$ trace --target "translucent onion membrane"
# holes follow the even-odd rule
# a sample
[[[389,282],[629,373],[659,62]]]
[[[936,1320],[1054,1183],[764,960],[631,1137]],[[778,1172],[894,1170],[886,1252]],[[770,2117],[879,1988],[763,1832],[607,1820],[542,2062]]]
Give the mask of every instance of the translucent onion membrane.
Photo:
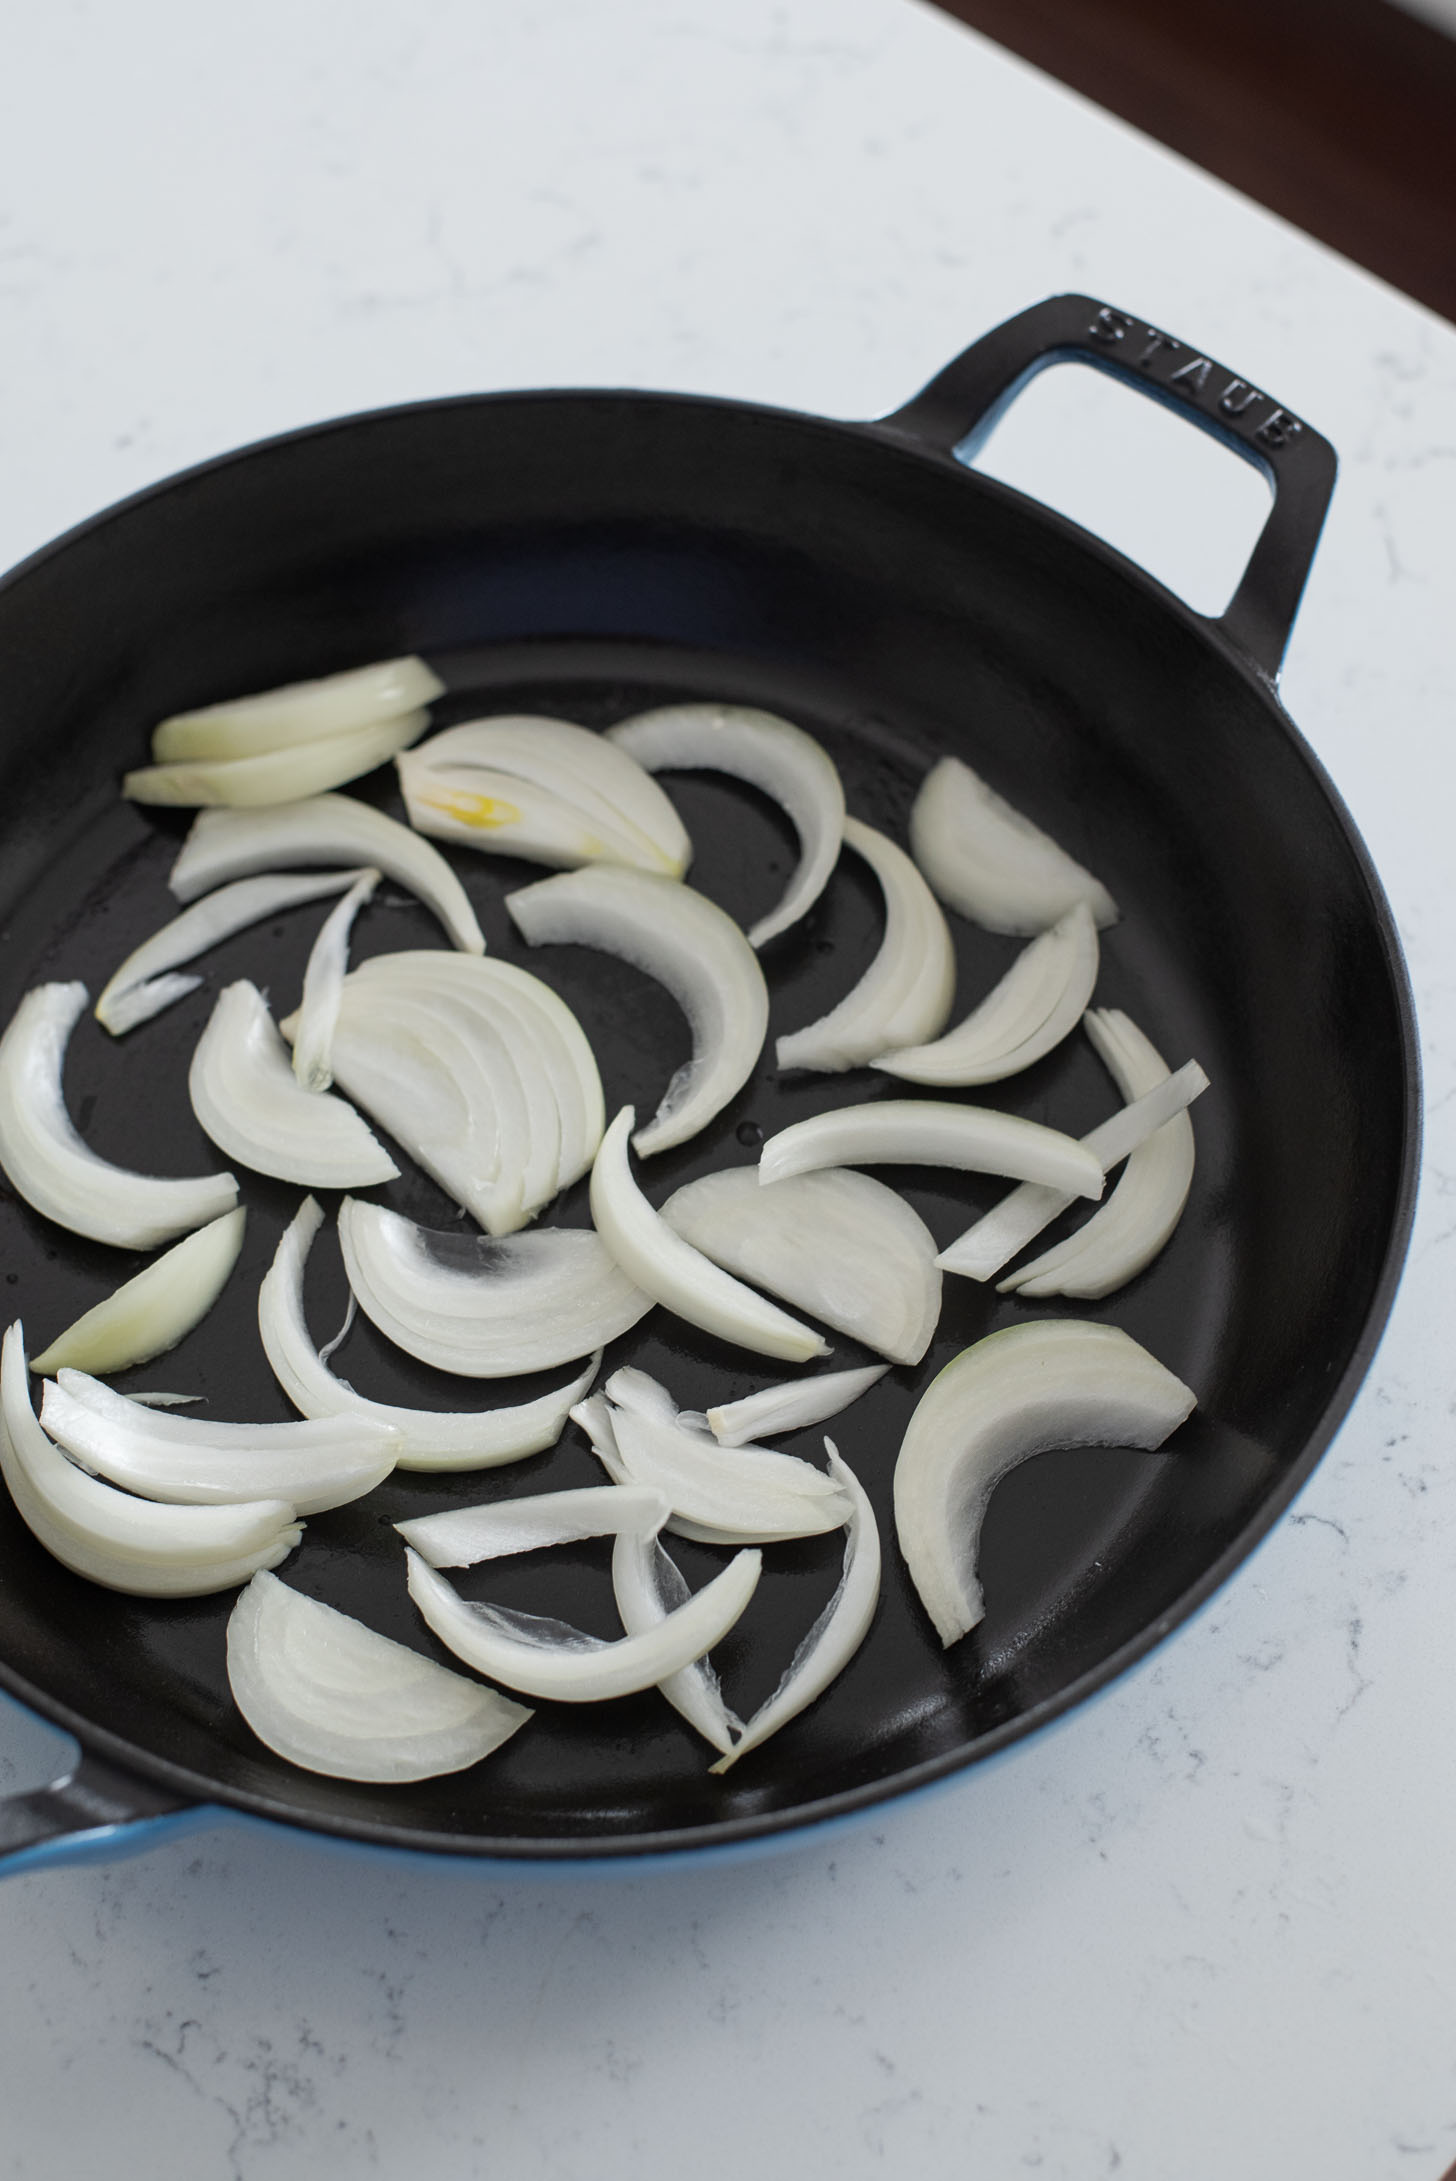
[[[947,1020],[954,998],[956,966],[952,939],[942,911],[911,858],[882,834],[852,817],[844,821],[843,839],[868,862],[882,888],[886,918],[884,938],[875,958],[852,991],[823,1018],[775,1041],[778,1068],[838,1072],[861,1066],[892,1047],[911,1046],[935,1036]]]
[[[738,1448],[764,1434],[776,1434],[803,1429],[830,1418],[854,1403],[888,1371],[888,1363],[822,1374],[809,1378],[772,1385],[736,1401],[709,1408],[701,1420],[721,1445]],[[684,1412],[684,1421],[697,1422],[696,1412]]]
[[[500,1378],[555,1368],[600,1349],[638,1322],[652,1304],[590,1229],[544,1229],[499,1240],[428,1230],[365,1200],[345,1199],[338,1213],[339,1238],[350,1286],[365,1314],[388,1338],[421,1361],[470,1378]]]
[[[584,1396],[601,1363],[599,1349],[568,1385],[528,1402],[485,1411],[436,1412],[371,1401],[329,1370],[308,1332],[303,1303],[304,1267],[324,1214],[313,1197],[307,1198],[284,1234],[258,1294],[259,1327],[267,1359],[287,1397],[304,1417],[354,1416],[391,1426],[402,1435],[396,1468],[427,1471],[471,1471],[514,1461],[556,1444],[572,1406]]]
[[[82,1372],[62,1369],[58,1381],[46,1383],[41,1418],[44,1429],[88,1469],[119,1486],[156,1500],[179,1504],[216,1505],[285,1497],[302,1516],[355,1500],[380,1482],[394,1468],[399,1436],[387,1425],[360,1418],[336,1418],[272,1424],[216,1422],[189,1414],[164,1413],[132,1401]]]
[[[625,1526],[618,1532],[613,1547],[612,1576],[615,1599],[627,1635],[644,1636],[688,1602],[691,1592],[680,1570],[663,1547],[659,1536],[639,1527]],[[658,1680],[657,1686],[666,1699],[716,1750],[727,1753],[743,1723],[724,1702],[717,1674],[706,1654]]]
[[[881,1552],[878,1529],[869,1499],[831,1440],[825,1439],[831,1476],[843,1489],[850,1503],[842,1573],[834,1594],[797,1649],[775,1691],[751,1717],[734,1747],[709,1769],[719,1775],[805,1710],[844,1670],[869,1631],[879,1597]]]
[[[998,795],[961,759],[945,756],[928,773],[910,813],[910,837],[913,856],[941,901],[987,929],[1027,937],[1048,928],[1080,901],[1086,902],[1099,928],[1117,921],[1118,908],[1105,887],[1026,817]]]
[[[593,1168],[590,1192],[591,1214],[609,1256],[640,1291],[699,1329],[754,1351],[796,1363],[830,1352],[821,1337],[741,1284],[683,1239],[645,1199],[631,1174],[628,1142],[635,1115],[629,1106],[620,1112],[606,1133]]]
[[[882,1054],[872,1063],[882,1071],[918,1083],[941,1086],[965,1086],[998,1081],[1025,1070],[1055,1048],[1077,1025],[1095,986],[1099,963],[1097,931],[1088,905],[1080,901],[1052,927],[1030,942],[994,989],[963,1022],[934,1042]]]
[[[667,769],[712,769],[740,779],[764,792],[784,809],[800,838],[800,860],[777,906],[749,929],[748,940],[756,949],[798,921],[821,895],[837,861],[845,814],[843,788],[836,768],[820,744],[802,729],[773,714],[748,707],[716,703],[691,703],[662,707],[628,719],[609,731],[607,739],[652,773]]]
[[[293,1040],[292,1069],[303,1090],[316,1095],[328,1091],[332,1082],[331,1051],[347,966],[350,935],[355,917],[373,894],[382,874],[377,868],[365,870],[326,919],[310,951]]]
[[[100,1374],[114,1373],[151,1359],[175,1346],[210,1311],[235,1265],[242,1243],[246,1214],[241,1206],[189,1235],[69,1326],[31,1364],[37,1375],[52,1374],[63,1366]]]
[[[170,974],[180,965],[248,927],[305,902],[344,891],[364,874],[348,870],[290,876],[274,874],[240,880],[209,894],[160,929],[131,954],[110,979],[93,1009],[96,1019],[114,1035],[120,1036],[200,986],[199,976]]]
[[[634,1530],[652,1536],[660,1530],[670,1511],[665,1497],[657,1490],[606,1485],[532,1494],[508,1501],[447,1510],[434,1515],[409,1519],[394,1526],[402,1537],[433,1568],[469,1567],[492,1559]]]
[[[353,797],[325,794],[260,810],[204,810],[195,821],[168,878],[172,893],[186,903],[227,881],[302,865],[373,866],[416,896],[436,915],[458,950],[475,954],[484,953],[485,943],[465,890],[438,851],[403,824]]]
[[[114,1166],[91,1151],[75,1131],[64,1103],[62,1075],[69,1036],[89,997],[84,983],[48,983],[26,993],[0,1041],[0,1164],[19,1195],[36,1210],[74,1233],[122,1248],[146,1251],[219,1217],[235,1205],[239,1189],[231,1173],[182,1180],[145,1176]]]
[[[680,879],[691,855],[691,843],[671,802],[643,768],[611,740],[574,724],[548,717],[509,715],[471,721],[444,731],[399,761],[400,780],[411,822],[422,832],[564,868],[601,860]]]
[[[1025,1184],[1013,1191],[942,1252],[937,1261],[943,1270],[979,1280],[988,1279],[1076,1199],[1066,1190]],[[1208,1079],[1197,1062],[1189,1062],[1089,1132],[1080,1141],[1108,1170],[1125,1158],[1208,1088]]]
[[[751,1074],[762,1049],[768,1018],[768,992],[758,960],[734,922],[708,898],[678,883],[639,872],[599,865],[543,881],[507,896],[506,906],[527,944],[577,943],[615,954],[665,986],[686,1014],[693,1039],[693,1056],[673,1077],[653,1119],[633,1139],[640,1157],[690,1140],[736,1095]]]
[[[1186,1109],[1167,1120],[1129,1154],[1120,1179],[1108,1199],[1079,1230],[999,1283],[1000,1290],[1038,1299],[1053,1295],[1100,1299],[1144,1269],[1170,1240],[1186,1202],[1194,1173],[1195,1151],[1192,1122]],[[1125,1099],[1137,1100],[1171,1079],[1164,1060],[1144,1034],[1120,1011],[1102,1010],[1086,1016],[1087,1031]]]
[[[223,989],[193,1055],[187,1081],[196,1119],[215,1144],[255,1171],[309,1187],[360,1188],[396,1177],[400,1170],[357,1112],[337,1096],[305,1092],[293,1074],[287,1050],[258,988],[244,979]]]
[[[753,1166],[707,1175],[680,1188],[663,1206],[662,1217],[676,1233],[726,1270],[763,1288],[895,1362],[913,1365],[925,1354],[939,1319],[942,1283],[933,1236],[918,1215],[897,1193],[871,1177],[836,1167],[763,1187]],[[803,1381],[804,1393],[827,1379]]]
[[[406,656],[169,716],[158,725],[152,736],[152,755],[157,764],[196,759],[234,760],[254,756],[299,743],[359,730],[423,708],[444,693],[444,683],[416,656]]]
[[[460,1771],[487,1757],[533,1716],[530,1710],[394,1641],[320,1601],[305,1596],[270,1574],[259,1573],[234,1605],[227,1630],[227,1669],[234,1700],[252,1731],[275,1753],[304,1769],[334,1777],[378,1783],[408,1782]]]
[[[816,1169],[845,1165],[911,1164],[949,1167],[1038,1181],[1096,1199],[1103,1189],[1103,1169],[1095,1154],[1065,1134],[1035,1122],[987,1108],[930,1101],[894,1101],[832,1109],[779,1132],[762,1146],[759,1179],[766,1186]]]
[[[466,1601],[414,1551],[408,1551],[408,1588],[427,1623],[444,1644],[478,1672],[531,1697],[573,1702],[603,1701],[657,1684],[706,1653],[728,1633],[749,1602],[761,1573],[761,1553],[741,1551],[721,1573],[650,1630],[612,1640],[594,1637],[559,1621]]]
[[[18,1321],[7,1330],[0,1358],[0,1469],[20,1516],[44,1548],[71,1571],[111,1589],[146,1596],[201,1596],[244,1583],[260,1568],[277,1566],[303,1534],[292,1505],[279,1499],[216,1507],[160,1505],[113,1488],[75,1467],[48,1438],[31,1409],[22,1330]]]
[[[934,1380],[912,1414],[894,1470],[894,1510],[900,1546],[920,1598],[947,1647],[982,1620],[984,1607],[977,1567],[981,1526],[992,1489],[1003,1474],[1028,1456],[1061,1447],[1104,1446],[1156,1449],[1196,1406],[1196,1395],[1125,1333],[1110,1325],[1063,1319],[1020,1324],[993,1333],[956,1357]]]
[[[238,807],[267,806],[315,796],[375,770],[421,734],[429,721],[425,711],[414,711],[369,726],[234,759],[186,760],[138,769],[123,775],[122,793],[130,799],[147,804],[182,806],[215,805]]]

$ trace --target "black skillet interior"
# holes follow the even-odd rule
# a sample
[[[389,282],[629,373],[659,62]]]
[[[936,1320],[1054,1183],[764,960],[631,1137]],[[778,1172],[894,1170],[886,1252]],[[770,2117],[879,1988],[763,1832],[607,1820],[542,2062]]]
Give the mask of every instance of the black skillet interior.
[[[1124,916],[1105,939],[1098,1002],[1125,1008],[1175,1064],[1196,1055],[1214,1084],[1196,1111],[1199,1168],[1183,1225],[1156,1265],[1107,1302],[1036,1307],[1120,1324],[1198,1391],[1201,1409],[1166,1454],[1075,1450],[1028,1462],[999,1487],[984,1531],[985,1624],[947,1655],[936,1644],[893,1548],[890,1477],[904,1422],[936,1369],[975,1337],[1036,1311],[950,1278],[938,1336],[921,1367],[896,1370],[829,1428],[872,1496],[886,1541],[884,1593],[870,1637],[840,1682],[809,1712],[720,1782],[699,1742],[654,1692],[599,1707],[550,1707],[484,1767],[390,1789],[310,1777],[269,1756],[230,1703],[223,1657],[230,1596],[168,1605],[113,1596],[59,1569],[0,1505],[0,1670],[7,1686],[125,1767],[194,1796],[369,1840],[504,1855],[615,1853],[741,1837],[876,1798],[995,1747],[1102,1679],[1173,1624],[1249,1548],[1312,1465],[1371,1353],[1403,1243],[1410,1191],[1412,1085],[1401,973],[1382,902],[1347,821],[1261,680],[1145,578],[1020,497],[881,432],[721,404],[640,395],[465,399],[319,429],[195,472],[77,534],[0,594],[5,673],[2,1019],[37,980],[101,981],[174,908],[164,882],[187,817],[140,812],[116,795],[155,718],[193,703],[417,649],[447,678],[442,722],[497,708],[550,712],[596,726],[672,697],[725,698],[779,710],[821,737],[843,772],[851,810],[901,840],[916,784],[940,753],[961,752],[1111,885]],[[205,988],[118,1044],[83,1018],[66,1067],[69,1106],[98,1152],[147,1171],[205,1172],[221,1163],[189,1113],[185,1068],[218,988],[246,974],[291,1006],[319,914],[305,909],[235,939],[203,963]],[[853,862],[809,918],[765,953],[774,1008],[769,1048],[751,1083],[704,1138],[654,1162],[642,1178],[656,1202],[685,1178],[752,1157],[762,1133],[846,1099],[903,1094],[881,1077],[776,1079],[771,1036],[816,1017],[848,990],[876,945],[877,902]],[[394,1520],[444,1505],[601,1480],[574,1425],[555,1450],[481,1479],[404,1476],[309,1525],[286,1580],[443,1659],[407,1599]],[[538,868],[452,854],[495,952],[544,973],[577,1010],[597,1051],[610,1112],[629,1099],[648,1112],[687,1047],[684,1023],[658,987],[599,953],[520,946],[501,900]],[[223,1302],[178,1351],[120,1381],[206,1394],[214,1418],[288,1415],[256,1336],[256,1283],[301,1192],[247,1175],[248,1243]],[[744,918],[774,899],[794,856],[788,829],[760,797],[717,778],[671,780],[697,847],[693,882]],[[774,1547],[758,1596],[719,1660],[728,1698],[745,1713],[769,1691],[837,1580],[838,1543]],[[60,1232],[7,1195],[5,1288],[38,1346],[139,1262]],[[658,1373],[683,1405],[702,1407],[780,1374],[656,1311],[607,1358]],[[588,1546],[475,1570],[463,1590],[612,1632],[606,1551]],[[1077,1134],[1111,1110],[1115,1094],[1078,1038],[989,1098]],[[402,1357],[359,1321],[334,1366],[379,1398],[462,1406],[459,1387]],[[903,1169],[892,1174],[943,1244],[998,1198],[1000,1182]],[[444,942],[426,911],[390,891],[356,926],[356,955]],[[955,919],[962,1013],[1016,949]],[[330,1234],[310,1266],[309,1315],[320,1338],[336,1329],[345,1288]],[[453,1208],[406,1162],[383,1200],[443,1228]],[[354,790],[399,811],[384,772]],[[695,1584],[722,1556],[681,1548]],[[584,1187],[551,1217],[586,1221]],[[872,1360],[838,1339],[834,1364]]]

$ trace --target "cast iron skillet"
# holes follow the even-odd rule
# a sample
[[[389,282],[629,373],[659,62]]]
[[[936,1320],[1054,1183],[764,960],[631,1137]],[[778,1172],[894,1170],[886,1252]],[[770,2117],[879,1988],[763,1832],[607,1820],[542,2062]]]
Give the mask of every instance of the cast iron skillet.
[[[2,586],[4,1018],[35,981],[82,976],[92,987],[171,910],[163,881],[186,819],[140,812],[115,792],[157,717],[186,706],[404,651],[426,653],[451,685],[442,721],[490,708],[551,711],[597,726],[669,697],[726,698],[781,710],[821,737],[842,768],[852,811],[901,837],[915,786],[938,754],[960,751],[1109,883],[1125,913],[1106,943],[1098,1000],[1127,1008],[1174,1064],[1197,1055],[1215,1086],[1197,1109],[1198,1172],[1185,1220],[1162,1259],[1106,1303],[1037,1306],[1121,1324],[1199,1392],[1201,1408],[1167,1454],[1073,1450],[1026,1464],[999,1488],[984,1535],[985,1624],[942,1654],[894,1552],[889,1483],[901,1430],[929,1376],[971,1339],[1032,1309],[950,1280],[937,1342],[919,1370],[896,1370],[833,1428],[876,1503],[886,1542],[884,1595],[869,1641],[829,1695],[725,1779],[656,1692],[604,1706],[551,1709],[477,1771],[387,1790],[323,1780],[274,1760],[240,1722],[224,1678],[225,1598],[162,1605],[113,1596],[59,1569],[0,1507],[0,1682],[81,1742],[75,1776],[0,1809],[0,1846],[11,1853],[214,1804],[361,1841],[486,1858],[626,1857],[752,1840],[874,1804],[1005,1747],[1112,1678],[1209,1597],[1308,1477],[1372,1358],[1406,1248],[1418,1147],[1417,1058],[1406,978],[1386,903],[1350,819],[1274,697],[1274,680],[1334,480],[1329,444],[1254,388],[1130,315],[1070,296],[1029,309],[961,356],[903,411],[857,426],[726,402],[607,391],[454,399],[326,424],[223,458],[136,497],[43,551]],[[1229,612],[1208,622],[1088,535],[955,459],[1034,370],[1074,357],[1170,403],[1261,466],[1276,489],[1272,512]],[[289,1005],[318,917],[297,913],[213,956],[207,988],[117,1046],[86,1020],[67,1066],[70,1109],[101,1153],[161,1173],[217,1166],[185,1102],[185,1063],[221,983],[251,973]],[[647,980],[580,948],[525,955],[499,904],[534,869],[458,857],[494,949],[544,970],[577,1008],[599,1053],[609,1103],[651,1107],[686,1045],[677,1011]],[[479,1482],[408,1477],[311,1524],[285,1579],[430,1650],[407,1599],[393,1520],[481,1495]],[[256,1339],[255,1287],[299,1192],[247,1177],[249,1244],[223,1303],[183,1348],[130,1380],[207,1394],[214,1417],[286,1415]],[[744,916],[776,897],[792,846],[761,801],[721,780],[687,774],[674,784],[697,844],[696,882]],[[851,863],[816,914],[768,952],[775,1032],[813,1019],[850,986],[876,942],[870,883]],[[745,1712],[769,1691],[837,1577],[837,1540],[777,1548],[748,1619],[720,1657],[728,1696]],[[135,1265],[56,1230],[12,1198],[3,1208],[7,1293],[38,1345]],[[761,1133],[851,1096],[903,1093],[877,1078],[776,1080],[768,1061],[706,1139],[652,1163],[650,1193],[752,1153]],[[588,1547],[478,1570],[465,1589],[612,1632],[605,1556]],[[697,1408],[777,1374],[655,1311],[607,1362],[638,1361]],[[1080,1133],[1115,1103],[1091,1050],[1075,1039],[991,1099]],[[336,1365],[378,1397],[449,1404],[453,1389],[359,1328]],[[943,1243],[1002,1193],[988,1178],[895,1172]],[[504,1494],[600,1480],[573,1426],[556,1450],[485,1480]],[[382,906],[358,930],[363,952],[441,942],[423,909]],[[962,1012],[1009,961],[1014,945],[959,926]],[[336,1325],[343,1285],[331,1239],[310,1276],[319,1335]],[[413,1173],[388,1199],[439,1226],[450,1208]],[[702,1581],[715,1556],[684,1547],[689,1580]],[[556,1217],[585,1220],[581,1188]]]

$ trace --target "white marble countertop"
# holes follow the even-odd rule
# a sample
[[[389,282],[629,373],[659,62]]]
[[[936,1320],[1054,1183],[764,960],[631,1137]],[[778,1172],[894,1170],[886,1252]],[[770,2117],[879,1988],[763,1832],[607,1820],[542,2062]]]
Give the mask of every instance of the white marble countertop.
[[[150,0],[111,10],[64,0],[11,15],[0,126],[0,565],[133,488],[216,451],[311,418],[449,391],[550,383],[636,384],[720,392],[856,417],[892,408],[973,335],[1046,293],[1084,288],[1201,342],[1326,431],[1345,466],[1284,679],[1285,699],[1343,791],[1387,880],[1423,1016],[1429,1114],[1425,1183],[1408,1273],[1370,1381],[1297,1507],[1201,1617],[1096,1703],[984,1770],[832,1839],[735,1869],[500,1884],[348,1854],[260,1828],[197,1833],[113,1866],[42,1869],[0,1886],[0,2175],[60,2181],[92,2168],[159,2181],[394,2173],[568,2178],[766,2172],[1201,2181],[1436,2181],[1456,2156],[1456,1881],[1445,1830],[1456,1782],[1456,1466],[1451,1462],[1456,996],[1450,939],[1456,334],[1448,327],[940,16],[903,0],[435,0],[264,0],[245,14]],[[1138,405],[1071,371],[1030,423],[1014,415],[991,459],[1034,490],[1056,475],[1065,504],[1206,604],[1230,588],[1258,519],[1241,468]],[[51,1776],[55,1736],[0,1702],[0,1790]]]

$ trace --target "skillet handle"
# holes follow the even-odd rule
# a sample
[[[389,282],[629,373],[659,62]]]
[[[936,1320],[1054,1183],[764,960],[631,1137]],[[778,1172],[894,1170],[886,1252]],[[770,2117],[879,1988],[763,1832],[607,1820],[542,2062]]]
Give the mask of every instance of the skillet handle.
[[[0,1877],[45,1861],[73,1861],[95,1856],[112,1856],[152,1845],[159,1824],[195,1807],[175,1793],[118,1770],[91,1753],[83,1753],[73,1773],[47,1786],[0,1801]]]
[[[1043,368],[1058,361],[1083,361],[1179,411],[1261,469],[1273,488],[1274,504],[1230,604],[1213,626],[1272,683],[1276,680],[1326,514],[1338,464],[1330,442],[1268,396],[1197,350],[1121,310],[1081,295],[1063,295],[1033,306],[997,327],[947,365],[911,402],[881,421],[884,428],[969,461],[1015,396]]]

